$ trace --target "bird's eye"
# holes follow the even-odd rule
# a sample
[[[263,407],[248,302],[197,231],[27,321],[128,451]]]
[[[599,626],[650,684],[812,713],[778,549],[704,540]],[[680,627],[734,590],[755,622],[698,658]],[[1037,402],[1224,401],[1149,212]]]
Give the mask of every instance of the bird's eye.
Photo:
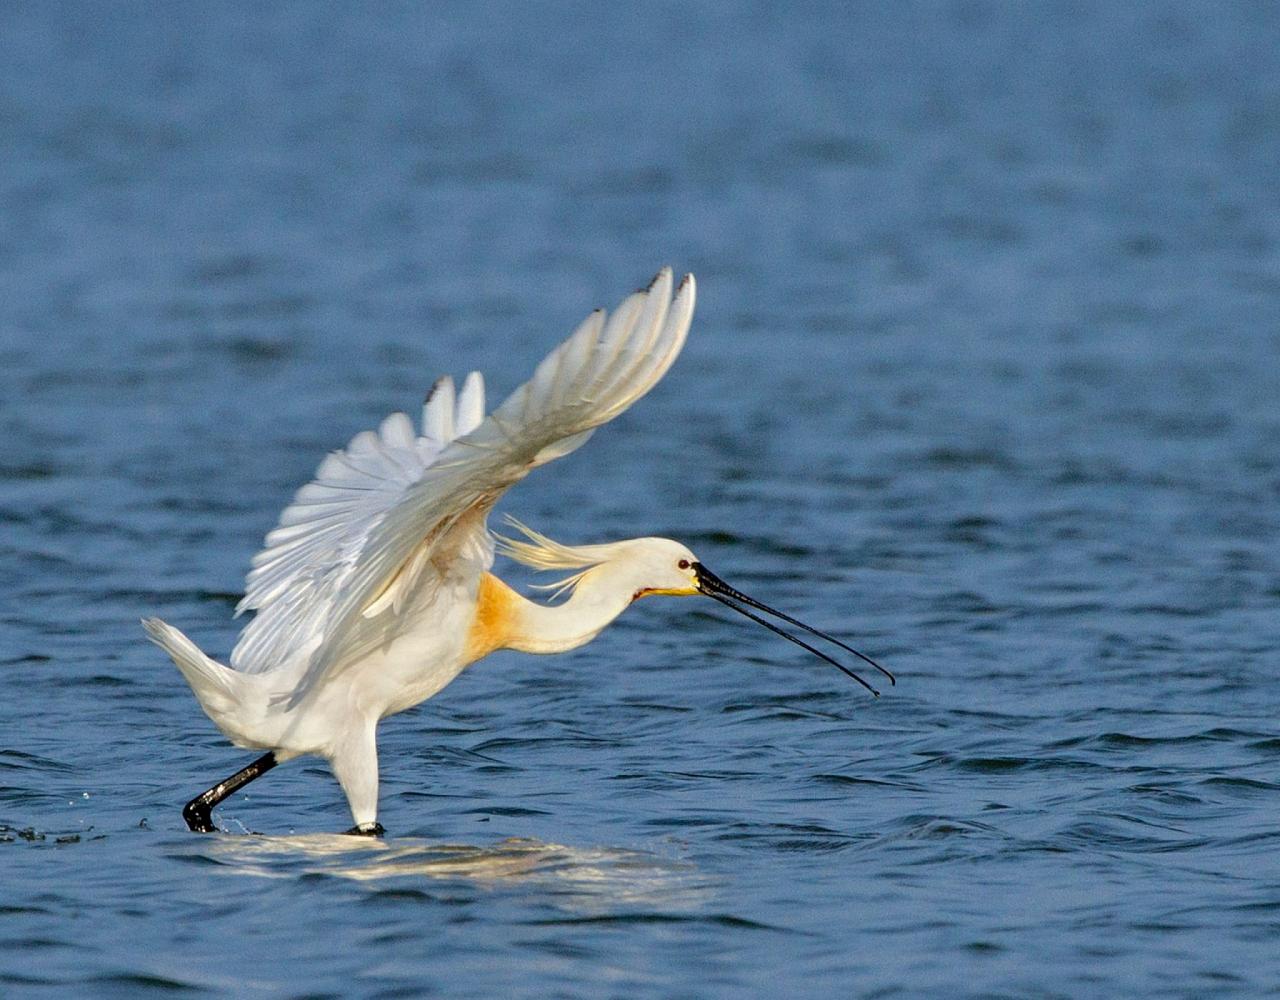
[[[679,569],[684,570],[689,569],[691,565],[688,559],[680,559],[677,565]]]

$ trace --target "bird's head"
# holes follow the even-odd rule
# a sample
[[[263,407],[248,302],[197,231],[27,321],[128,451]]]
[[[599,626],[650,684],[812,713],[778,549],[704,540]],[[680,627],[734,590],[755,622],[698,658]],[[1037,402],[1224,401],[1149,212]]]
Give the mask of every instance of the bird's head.
[[[627,544],[625,560],[637,583],[632,600],[651,595],[688,596],[699,594],[698,576],[695,568],[698,564],[697,558],[685,545],[669,539],[652,537],[636,539]]]
[[[857,657],[881,673],[892,683],[896,683],[894,676],[877,663],[847,644],[738,591],[706,568],[686,546],[672,540],[661,538],[641,538],[628,543],[623,560],[635,572],[637,581],[643,581],[635,590],[632,600],[651,595],[689,596],[701,594],[712,598],[832,664],[877,696],[879,692],[859,675],[803,640],[754,614],[750,609],[762,611],[829,642]]]
[[[652,537],[588,546],[567,546],[554,541],[511,518],[507,520],[526,537],[522,540],[497,536],[500,552],[536,569],[574,569],[578,571],[560,581],[542,587],[558,594],[566,591],[629,594],[632,602],[642,597],[654,595],[683,596],[704,595],[719,602],[825,660],[877,695],[878,691],[848,667],[797,636],[760,617],[753,609],[770,615],[826,641],[862,660],[895,683],[893,675],[851,646],[740,592],[706,568],[688,547],[669,539]]]

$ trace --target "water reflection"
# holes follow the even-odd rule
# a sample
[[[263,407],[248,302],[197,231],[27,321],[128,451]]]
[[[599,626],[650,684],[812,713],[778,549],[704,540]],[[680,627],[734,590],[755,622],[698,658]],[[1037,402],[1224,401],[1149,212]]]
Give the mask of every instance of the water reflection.
[[[616,847],[577,847],[512,837],[487,846],[435,842],[417,838],[374,839],[332,834],[308,834],[288,836],[216,836],[202,839],[194,851],[239,873],[267,878],[291,878],[321,874],[367,882],[395,880],[463,881],[486,888],[519,887],[546,891],[556,903],[578,911],[600,912],[624,906],[684,910],[705,905],[714,892],[711,880],[687,861]]]

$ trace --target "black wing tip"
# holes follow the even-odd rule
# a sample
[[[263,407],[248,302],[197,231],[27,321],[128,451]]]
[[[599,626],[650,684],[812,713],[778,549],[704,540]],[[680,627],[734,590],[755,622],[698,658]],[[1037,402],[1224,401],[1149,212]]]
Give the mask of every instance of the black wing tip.
[[[423,405],[427,405],[445,383],[453,381],[451,375],[442,375],[435,380],[430,388],[426,393],[423,400]]]
[[[664,265],[653,277],[646,287],[636,289],[637,294],[647,294],[651,293],[658,282],[662,279],[663,275],[669,273],[672,268],[668,265]],[[682,279],[681,286],[685,283]],[[687,274],[684,279],[687,280],[688,276]]]

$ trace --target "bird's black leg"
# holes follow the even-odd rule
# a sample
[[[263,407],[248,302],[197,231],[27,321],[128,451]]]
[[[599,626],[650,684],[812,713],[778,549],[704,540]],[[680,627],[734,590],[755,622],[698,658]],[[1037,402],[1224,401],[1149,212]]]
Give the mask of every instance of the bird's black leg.
[[[187,803],[183,810],[183,816],[190,830],[194,832],[207,833],[216,831],[211,816],[212,810],[226,798],[247,784],[276,766],[278,762],[273,751],[269,752],[233,775],[212,787]]]

